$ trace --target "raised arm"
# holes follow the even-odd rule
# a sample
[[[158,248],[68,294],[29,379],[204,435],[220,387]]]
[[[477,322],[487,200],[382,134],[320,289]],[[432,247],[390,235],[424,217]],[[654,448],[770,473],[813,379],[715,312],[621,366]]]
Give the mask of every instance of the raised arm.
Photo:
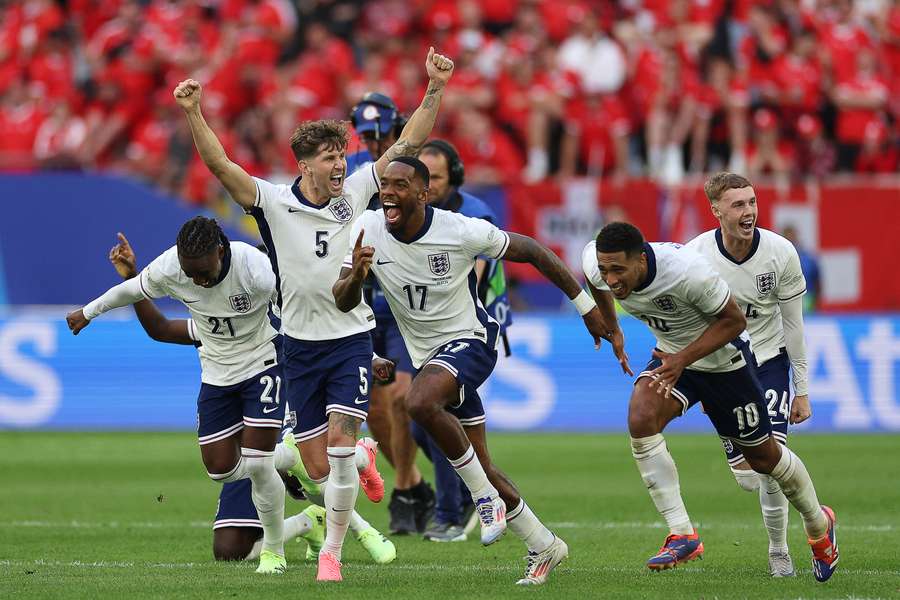
[[[380,178],[388,164],[399,156],[414,156],[422,147],[430,134],[435,123],[444,89],[453,72],[454,64],[452,60],[442,55],[434,53],[434,47],[430,47],[426,62],[426,70],[429,78],[429,82],[421,104],[412,115],[403,129],[399,138],[375,163],[375,177]]]
[[[145,298],[132,305],[144,330],[152,339],[162,342],[186,345],[195,345],[195,340],[191,335],[192,324],[186,319],[171,320],[165,317],[152,301]],[[119,243],[110,250],[109,259],[120,276],[127,280],[137,277],[136,257],[126,237],[122,233],[118,233]]]
[[[192,78],[178,84],[173,93],[178,104],[182,107],[188,120],[196,148],[199,154],[209,170],[222,184],[226,190],[239,205],[248,209],[254,205],[256,198],[256,185],[251,176],[241,167],[230,160],[218,139],[203,117],[200,107],[201,85]]]
[[[362,301],[362,287],[370,268],[375,249],[371,246],[361,246],[365,230],[361,230],[355,243],[352,253],[352,267],[345,262],[338,279],[333,286],[332,290],[336,305],[341,312],[349,312]]]

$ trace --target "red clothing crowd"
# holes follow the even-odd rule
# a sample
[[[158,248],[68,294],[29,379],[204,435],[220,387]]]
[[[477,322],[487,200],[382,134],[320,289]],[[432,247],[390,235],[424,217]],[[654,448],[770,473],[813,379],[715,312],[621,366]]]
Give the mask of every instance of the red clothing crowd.
[[[170,94],[177,82],[190,76],[203,84],[203,112],[232,158],[254,174],[290,176],[296,169],[286,140],[301,119],[344,118],[365,91],[388,93],[406,114],[415,109],[425,88],[423,59],[430,44],[456,61],[456,73],[446,92],[437,133],[456,143],[472,183],[497,183],[584,174],[651,178],[675,183],[687,173],[726,168],[756,176],[821,177],[837,171],[897,172],[900,105],[900,1],[800,0],[377,0],[28,0],[0,4],[0,170],[69,169],[103,170],[137,176],[202,203],[221,192],[197,157],[186,124]],[[362,146],[351,140],[350,152]]]

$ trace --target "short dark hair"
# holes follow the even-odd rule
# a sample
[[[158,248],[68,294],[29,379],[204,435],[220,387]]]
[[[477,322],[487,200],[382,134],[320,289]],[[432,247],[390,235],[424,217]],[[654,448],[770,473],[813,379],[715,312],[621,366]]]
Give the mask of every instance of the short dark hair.
[[[632,256],[643,251],[643,246],[645,241],[643,236],[639,229],[630,223],[620,222],[611,222],[603,227],[597,236],[596,241],[596,252],[612,253],[624,251],[627,256]]]
[[[422,161],[417,158],[409,156],[401,156],[392,160],[391,162],[397,162],[413,167],[416,176],[423,181],[424,187],[428,187],[430,183],[430,173],[426,165]]]
[[[221,244],[226,248],[229,244],[228,240],[216,220],[201,216],[197,216],[186,222],[180,230],[177,239],[177,248],[178,254],[186,258],[198,258],[206,255],[215,249]]]
[[[324,145],[326,150],[345,150],[348,140],[348,128],[346,122],[333,120],[304,121],[296,128],[290,139],[290,145],[296,159],[301,160],[310,158],[319,152],[320,147]]]

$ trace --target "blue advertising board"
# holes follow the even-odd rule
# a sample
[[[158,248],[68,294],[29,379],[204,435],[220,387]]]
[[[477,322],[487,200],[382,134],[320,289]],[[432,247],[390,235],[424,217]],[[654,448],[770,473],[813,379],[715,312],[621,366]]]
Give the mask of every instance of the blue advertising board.
[[[77,337],[70,335],[62,318],[42,316],[0,319],[0,428],[95,429],[191,429],[196,423],[195,401],[199,385],[199,364],[193,347],[162,344],[148,339],[137,322],[124,310],[94,322]],[[500,361],[492,377],[482,389],[491,428],[524,430],[624,431],[632,379],[622,374],[607,345],[596,352],[579,318],[572,316],[522,316],[510,331],[513,355]],[[797,428],[820,431],[900,431],[900,316],[875,316],[808,317],[806,326],[813,418]],[[647,327],[628,316],[622,321],[633,369],[638,371],[647,362],[653,342]],[[670,430],[708,431],[712,428],[697,408],[671,425]]]

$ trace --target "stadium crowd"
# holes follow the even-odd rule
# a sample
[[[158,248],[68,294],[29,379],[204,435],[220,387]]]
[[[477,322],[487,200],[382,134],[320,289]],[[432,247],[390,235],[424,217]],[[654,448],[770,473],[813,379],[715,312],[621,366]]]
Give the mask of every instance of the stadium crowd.
[[[582,174],[653,178],[675,184],[686,174],[724,167],[753,176],[820,177],[837,171],[896,172],[900,163],[900,0],[622,0],[618,2],[593,0],[27,0],[0,3],[0,170],[83,169],[128,173],[201,203],[217,196],[221,190],[193,150],[190,134],[171,95],[176,83],[189,76],[203,82],[205,114],[231,156],[254,174],[287,177],[296,170],[287,140],[300,119],[343,118],[366,90],[386,92],[404,112],[415,108],[425,87],[420,62],[427,40],[457,61],[456,76],[447,91],[436,134],[454,141],[466,166],[467,182],[486,184]],[[349,153],[361,147],[354,138]]]

